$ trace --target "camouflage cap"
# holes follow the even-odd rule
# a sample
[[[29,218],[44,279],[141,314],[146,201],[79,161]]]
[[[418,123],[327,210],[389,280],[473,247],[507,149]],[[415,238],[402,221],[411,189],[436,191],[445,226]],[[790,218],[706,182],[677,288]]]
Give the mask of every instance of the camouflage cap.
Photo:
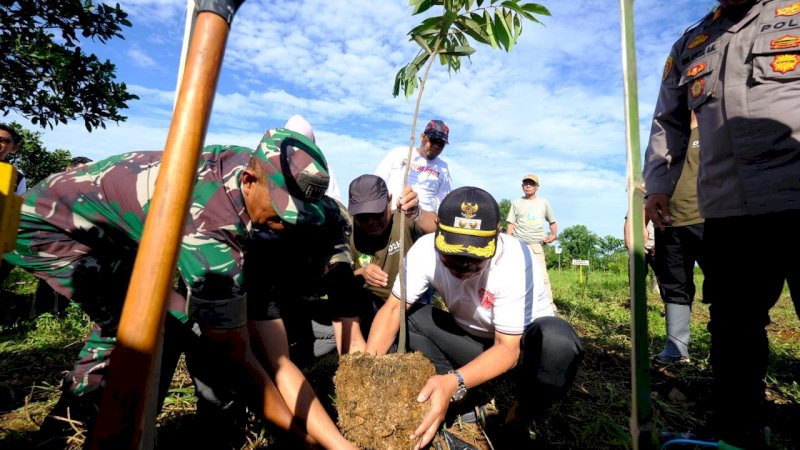
[[[293,224],[297,223],[320,224],[324,221],[323,207],[320,201],[327,190],[330,179],[325,158],[322,152],[315,143],[300,133],[281,128],[267,131],[259,144],[256,155],[266,175],[269,192],[274,210],[283,221]]]

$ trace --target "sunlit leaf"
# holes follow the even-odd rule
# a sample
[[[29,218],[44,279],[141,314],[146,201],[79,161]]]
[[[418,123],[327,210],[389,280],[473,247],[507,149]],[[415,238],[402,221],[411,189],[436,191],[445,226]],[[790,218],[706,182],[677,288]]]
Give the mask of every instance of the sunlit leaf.
[[[542,5],[535,3],[528,3],[522,5],[522,9],[531,13],[548,16],[551,16],[551,14],[547,8]]]
[[[473,48],[468,46],[454,46],[445,49],[439,52],[439,53],[443,55],[460,56],[469,56],[477,51]]]
[[[495,35],[495,32],[491,17],[488,11],[484,11],[484,23],[483,27],[489,39],[490,46],[495,49],[499,48],[497,39]]]
[[[424,12],[431,8],[432,5],[431,0],[411,0],[410,5],[414,7],[412,11],[412,15],[416,15]]]
[[[494,33],[497,40],[504,48],[507,52],[510,48],[510,33],[504,20],[500,12],[496,10],[494,15],[493,28]]]
[[[485,32],[479,23],[470,18],[465,17],[461,17],[455,21],[455,26],[462,31],[480,43],[489,44],[489,39]]]

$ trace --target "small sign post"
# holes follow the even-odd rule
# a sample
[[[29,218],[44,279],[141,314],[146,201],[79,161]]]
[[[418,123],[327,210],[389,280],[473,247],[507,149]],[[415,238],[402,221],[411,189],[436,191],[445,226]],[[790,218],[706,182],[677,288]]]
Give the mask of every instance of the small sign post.
[[[561,257],[562,249],[560,246],[555,248],[555,253],[560,256],[558,256],[558,266],[560,272],[561,270]]]
[[[573,266],[578,266],[579,268],[579,281],[580,283],[584,283],[583,272],[583,268],[584,266],[588,267],[589,265],[589,260],[573,259],[572,258],[572,262],[571,262]],[[588,278],[588,273],[587,275],[587,280]]]

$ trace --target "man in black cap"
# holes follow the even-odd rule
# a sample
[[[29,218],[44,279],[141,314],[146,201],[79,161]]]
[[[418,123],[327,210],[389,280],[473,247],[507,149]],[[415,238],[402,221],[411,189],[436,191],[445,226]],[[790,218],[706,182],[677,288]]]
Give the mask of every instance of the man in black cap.
[[[543,270],[525,243],[499,231],[499,207],[488,191],[473,187],[461,187],[446,196],[439,209],[437,231],[419,239],[406,256],[409,349],[423,352],[436,366],[437,374],[429,379],[418,396],[419,402],[429,402],[428,411],[414,435],[417,439],[416,448],[422,448],[430,442],[444,419],[450,403],[463,399],[469,389],[495,378],[514,368],[520,382],[516,383],[517,417],[530,420],[547,411],[550,405],[564,395],[573,382],[582,353],[582,345],[571,325],[556,316],[544,286]],[[388,351],[399,330],[399,282],[395,281],[390,297],[376,315],[367,344],[367,352],[383,354]],[[443,295],[447,311],[428,305],[415,306],[421,296],[431,286]]]
[[[392,198],[383,179],[375,175],[366,174],[353,180],[349,186],[348,209],[353,219],[353,233],[350,238],[350,251],[354,264],[355,274],[363,284],[365,300],[361,304],[367,307],[361,316],[361,331],[366,335],[369,330],[374,314],[383,304],[391,293],[390,280],[394,280],[399,272],[402,236],[404,253],[407,253],[412,244],[425,234],[434,232],[436,228],[436,214],[422,210],[409,204],[408,199],[414,199],[413,191],[409,186],[405,187],[397,210],[392,211]],[[406,216],[405,225],[401,227],[401,216],[404,212]]]
[[[412,187],[418,194],[420,201],[420,207],[424,210],[436,212],[442,200],[452,189],[452,182],[448,165],[440,156],[449,141],[449,128],[442,120],[430,120],[420,137],[420,146],[412,151],[407,183],[404,183],[404,176],[408,160],[409,146],[396,147],[387,154],[375,170],[375,174],[385,180],[390,193],[397,199],[406,184]]]

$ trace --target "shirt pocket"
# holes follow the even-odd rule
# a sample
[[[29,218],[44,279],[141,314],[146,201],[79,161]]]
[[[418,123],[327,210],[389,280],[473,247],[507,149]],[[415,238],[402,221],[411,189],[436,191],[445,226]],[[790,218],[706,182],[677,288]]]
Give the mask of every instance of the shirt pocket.
[[[753,78],[756,82],[763,83],[779,82],[800,79],[800,32],[784,31],[769,34],[757,37],[753,46]]]
[[[716,52],[698,57],[683,67],[678,86],[687,88],[687,98],[689,108],[693,110],[697,108],[713,96],[715,87],[718,79],[718,71],[716,66],[718,55]]]

